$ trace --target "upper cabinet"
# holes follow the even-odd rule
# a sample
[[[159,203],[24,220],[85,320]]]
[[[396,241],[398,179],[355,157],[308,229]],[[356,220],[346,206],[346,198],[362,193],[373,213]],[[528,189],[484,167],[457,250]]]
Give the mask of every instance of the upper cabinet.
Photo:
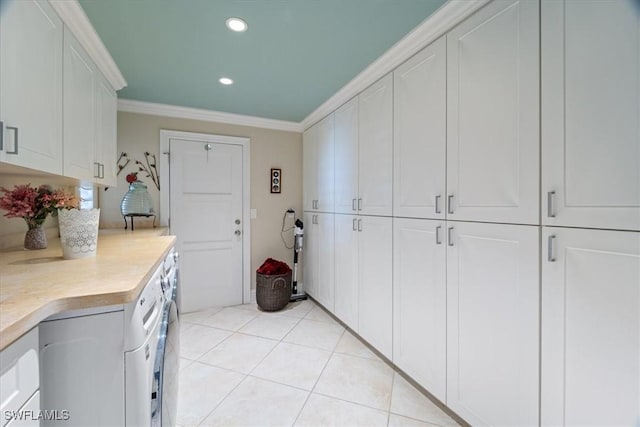
[[[334,115],[331,114],[307,130],[303,136],[303,180],[304,194],[303,209],[310,211],[333,212],[334,204]]]
[[[529,224],[539,224],[539,7],[537,1],[507,0],[495,0],[453,29],[447,36],[447,219]]]
[[[612,2],[580,2],[553,0],[542,0],[542,83],[542,224],[615,229],[640,230],[640,134],[638,128],[640,121],[640,11],[637,1],[623,0]]]
[[[357,201],[359,213],[365,215],[392,216],[393,144],[393,74],[388,74],[362,92],[358,98],[359,103],[358,120],[358,184],[359,192]]]
[[[3,6],[0,18],[0,161],[7,163],[56,174],[62,174],[62,97],[63,45],[63,23],[47,1],[10,1]]]
[[[393,216],[442,219],[445,215],[444,200],[445,196],[446,160],[446,40],[444,36],[394,70],[394,191]]]
[[[335,176],[335,213],[354,213],[357,211],[358,193],[358,98],[355,97],[335,111],[334,116],[334,132]]]
[[[117,186],[117,94],[103,76],[99,75],[96,84],[96,131],[94,161],[94,166],[97,170],[94,174],[97,178],[99,183],[111,186]]]

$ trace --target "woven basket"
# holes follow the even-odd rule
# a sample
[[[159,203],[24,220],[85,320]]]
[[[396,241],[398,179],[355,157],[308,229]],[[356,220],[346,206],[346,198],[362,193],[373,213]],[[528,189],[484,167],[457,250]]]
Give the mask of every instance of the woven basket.
[[[256,298],[258,306],[265,311],[276,311],[285,307],[289,302],[291,294],[291,287],[292,271],[285,274],[275,275],[264,275],[256,272]]]

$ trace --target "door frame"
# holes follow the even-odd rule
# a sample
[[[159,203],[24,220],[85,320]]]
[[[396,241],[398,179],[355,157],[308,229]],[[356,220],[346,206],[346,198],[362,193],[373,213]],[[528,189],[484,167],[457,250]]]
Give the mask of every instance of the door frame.
[[[242,272],[242,284],[243,304],[250,303],[251,276],[250,272],[251,252],[250,244],[251,240],[250,219],[250,138],[179,131],[160,129],[159,151],[160,155],[158,168],[160,180],[160,226],[169,227],[170,205],[170,190],[169,186],[170,180],[170,140],[175,139],[234,145],[242,146],[242,172],[243,182],[242,209],[243,233]]]

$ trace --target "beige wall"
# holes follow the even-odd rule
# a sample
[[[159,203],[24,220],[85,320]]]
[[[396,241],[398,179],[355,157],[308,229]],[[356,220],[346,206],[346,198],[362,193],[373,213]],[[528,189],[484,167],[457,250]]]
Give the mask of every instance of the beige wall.
[[[159,157],[159,134],[161,129],[244,137],[250,138],[250,166],[251,186],[250,208],[257,210],[257,218],[251,221],[251,288],[255,289],[255,271],[267,257],[273,257],[284,261],[291,265],[293,256],[291,250],[286,249],[280,237],[283,214],[287,208],[294,208],[297,215],[302,216],[302,134],[298,133],[192,120],[119,112],[118,117],[118,153],[125,151],[132,160],[118,177],[118,187],[99,191],[99,196],[101,211],[101,227],[123,227],[124,223],[119,210],[120,202],[128,188],[125,178],[126,174],[137,170],[133,160],[144,160],[143,152],[147,151]],[[270,170],[274,167],[282,169],[283,185],[281,194],[271,194],[269,190]],[[159,192],[148,177],[141,171],[138,176],[144,181],[154,202],[156,211],[159,212]],[[292,241],[292,231],[285,234],[289,245]],[[136,226],[143,226],[143,221],[136,220]]]

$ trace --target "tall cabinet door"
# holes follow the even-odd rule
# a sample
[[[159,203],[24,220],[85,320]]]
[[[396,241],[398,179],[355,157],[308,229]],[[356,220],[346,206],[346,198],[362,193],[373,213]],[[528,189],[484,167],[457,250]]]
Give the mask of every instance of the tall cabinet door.
[[[608,2],[583,2],[559,0],[542,0],[542,173],[543,209],[543,224],[616,229],[640,230],[640,137],[638,126],[640,119],[640,11],[636,0],[623,0]]]
[[[637,425],[640,415],[640,246],[640,233],[612,231],[543,227],[542,289],[542,355],[541,426]]]
[[[359,95],[359,129],[359,172],[358,176],[360,213],[366,215],[375,215],[392,216],[393,166],[393,146],[392,142],[393,100],[392,87],[393,83],[392,74],[388,74],[368,88]]]
[[[62,111],[63,23],[47,1],[34,0],[3,2],[0,17],[0,121],[4,122],[0,129],[0,142],[0,161],[14,164],[56,174],[62,174]]]
[[[447,34],[447,173],[448,219],[528,224],[539,224],[539,7],[537,1],[508,0],[496,0],[481,9]]]
[[[317,167],[316,171],[317,177],[317,196],[316,209],[323,212],[334,212],[334,117],[332,113],[324,119],[318,125],[317,136]]]
[[[355,97],[335,111],[334,116],[334,137],[335,171],[335,213],[356,213],[357,209],[358,189],[358,99]]]
[[[334,214],[328,213],[316,214],[315,235],[317,242],[317,270],[315,271],[316,283],[316,299],[327,309],[332,313],[334,310]]]
[[[96,107],[97,71],[91,59],[69,29],[65,27],[64,32],[64,82],[63,86],[64,138],[64,175],[70,177],[91,180],[98,177],[94,165],[94,147],[96,135]]]
[[[357,230],[358,221],[358,217],[354,215],[349,215],[335,214],[335,293],[334,314],[344,322],[352,329],[357,332],[358,328],[358,239],[359,234]]]
[[[316,272],[318,268],[318,244],[316,220],[317,214],[310,212],[304,212],[304,249],[302,253],[303,279],[303,290],[315,298],[317,298],[317,285]]]
[[[447,406],[472,425],[538,426],[539,395],[539,227],[516,225],[455,222],[447,222]]]
[[[117,185],[117,168],[116,164],[117,158],[117,95],[106,79],[99,72],[98,74],[96,98],[97,102],[96,115],[96,132],[95,155],[95,161],[98,165],[98,182],[102,184],[113,186]]]
[[[444,208],[446,167],[446,37],[443,36],[399,67],[394,72],[394,201],[393,216],[424,218],[444,218]]]
[[[310,211],[315,209],[315,201],[317,197],[317,157],[318,153],[317,148],[317,132],[318,126],[317,124],[307,129],[303,134],[303,211]]]
[[[444,239],[445,221],[394,218],[393,231],[393,359],[394,363],[442,402],[446,401],[446,244]]]
[[[358,218],[359,240],[359,324],[359,334],[385,356],[392,360],[392,238],[392,218],[368,216],[362,216]]]

